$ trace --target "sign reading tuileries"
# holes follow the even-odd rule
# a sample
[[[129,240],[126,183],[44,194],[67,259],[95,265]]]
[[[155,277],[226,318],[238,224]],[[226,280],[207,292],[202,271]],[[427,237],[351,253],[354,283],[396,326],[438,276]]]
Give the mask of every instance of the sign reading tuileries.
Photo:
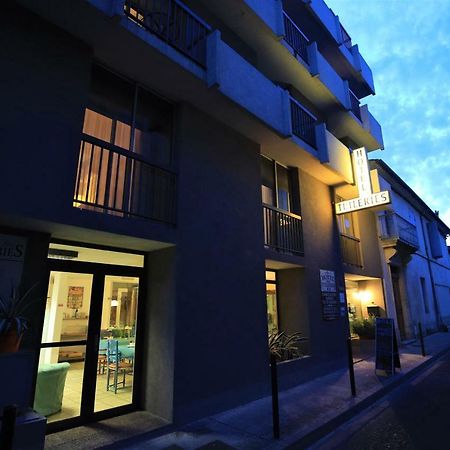
[[[341,214],[391,203],[390,195],[389,191],[373,192],[372,187],[366,151],[365,148],[354,149],[352,153],[352,160],[356,184],[358,188],[359,194],[358,198],[343,201],[336,203],[335,208],[336,214]]]

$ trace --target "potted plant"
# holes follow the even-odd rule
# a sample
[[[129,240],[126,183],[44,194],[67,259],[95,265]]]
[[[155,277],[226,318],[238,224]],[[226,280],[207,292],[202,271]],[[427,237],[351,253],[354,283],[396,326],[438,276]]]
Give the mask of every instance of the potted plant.
[[[24,332],[28,327],[28,321],[24,314],[33,302],[29,300],[30,294],[34,287],[33,285],[24,295],[20,295],[19,289],[13,288],[9,297],[0,297],[0,353],[11,352],[17,352]]]
[[[358,335],[360,339],[375,339],[375,317],[369,315],[369,318],[356,318],[351,321],[351,329],[352,333]]]
[[[269,333],[269,349],[271,354],[275,355],[277,361],[284,361],[301,357],[302,356],[299,350],[298,344],[303,341],[309,340],[305,337],[301,337],[301,333],[297,332],[290,335],[283,332],[273,331]]]

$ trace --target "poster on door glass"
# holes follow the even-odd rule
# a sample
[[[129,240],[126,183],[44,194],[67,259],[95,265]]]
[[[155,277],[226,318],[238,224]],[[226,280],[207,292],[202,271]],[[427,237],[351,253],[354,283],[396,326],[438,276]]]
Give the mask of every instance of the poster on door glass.
[[[83,306],[83,301],[84,287],[76,286],[69,286],[68,291],[67,303],[67,307],[73,309],[79,309]]]

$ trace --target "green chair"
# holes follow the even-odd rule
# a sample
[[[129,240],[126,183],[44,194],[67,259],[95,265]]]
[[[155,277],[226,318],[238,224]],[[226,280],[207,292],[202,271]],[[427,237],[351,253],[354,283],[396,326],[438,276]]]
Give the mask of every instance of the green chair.
[[[41,364],[38,369],[34,402],[34,410],[40,414],[46,416],[59,412],[61,410],[65,384],[67,374],[70,367],[70,363],[64,362],[63,363],[47,364]]]

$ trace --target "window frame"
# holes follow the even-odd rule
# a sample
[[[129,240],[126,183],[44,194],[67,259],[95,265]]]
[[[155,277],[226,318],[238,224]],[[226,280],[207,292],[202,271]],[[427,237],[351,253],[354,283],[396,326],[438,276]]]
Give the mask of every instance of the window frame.
[[[112,76],[116,77],[129,84],[133,91],[133,97],[131,105],[130,120],[129,124],[119,115],[111,115],[111,112],[102,107],[97,103],[88,98],[84,107],[82,130],[81,134],[85,135],[84,130],[84,124],[86,108],[94,112],[102,115],[112,120],[112,124],[110,141],[105,141],[95,136],[87,135],[86,136],[93,137],[114,147],[134,154],[139,156],[146,162],[150,164],[165,168],[170,168],[174,162],[174,146],[175,104],[171,101],[148,87],[119,73],[100,63],[96,62],[92,65],[91,72],[91,82],[88,90],[92,90],[92,74],[96,67],[103,71],[107,72]],[[155,163],[151,158],[135,151],[135,142],[136,120],[139,97],[139,91],[141,89],[170,105],[170,139],[169,152],[167,160],[167,164]],[[118,121],[130,126],[130,133],[129,148],[127,149],[115,144],[115,135]]]

